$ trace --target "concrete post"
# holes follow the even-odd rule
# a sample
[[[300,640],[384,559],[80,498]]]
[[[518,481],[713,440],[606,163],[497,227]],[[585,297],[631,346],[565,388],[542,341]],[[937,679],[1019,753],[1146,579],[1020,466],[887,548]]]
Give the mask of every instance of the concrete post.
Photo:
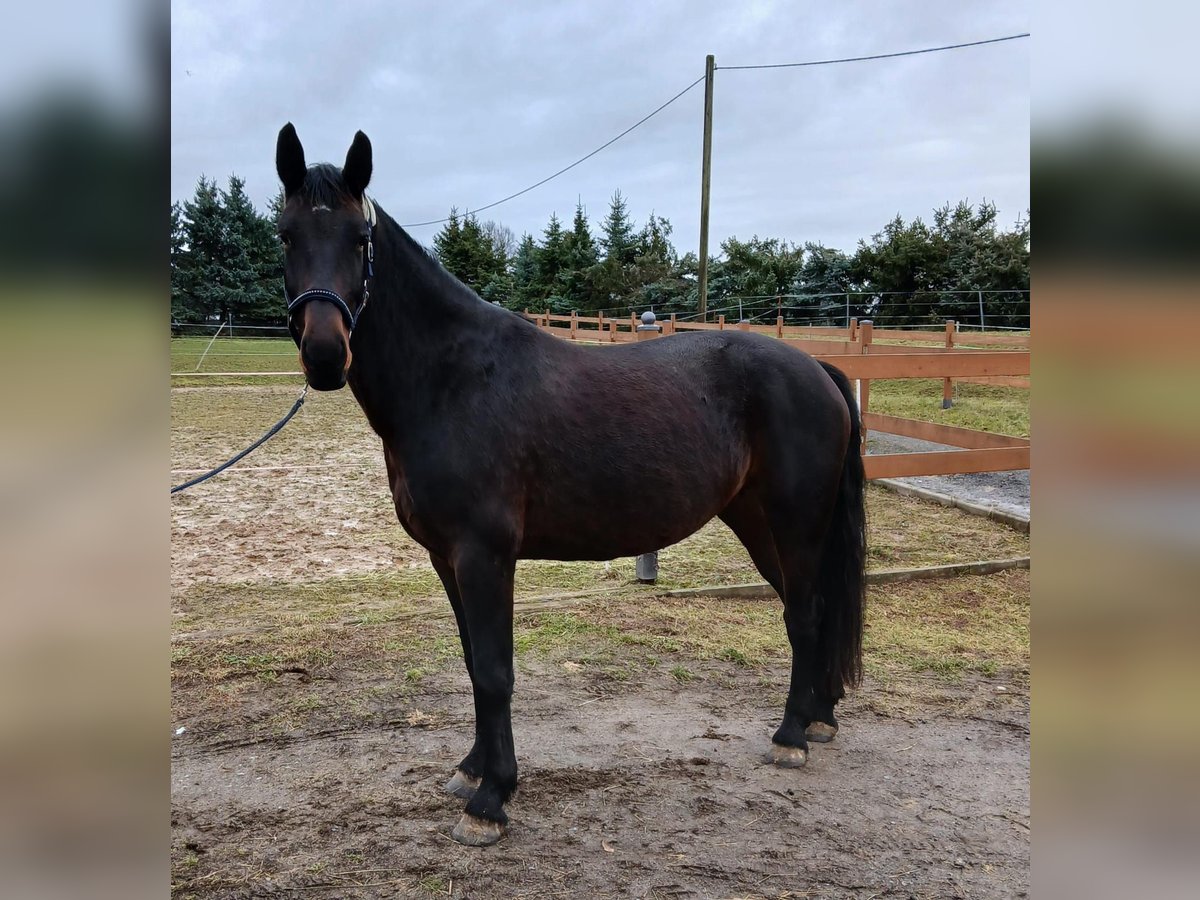
[[[635,562],[635,570],[636,578],[640,583],[649,584],[655,583],[657,579],[658,569],[658,551],[651,552],[637,556]]]
[[[637,580],[642,583],[651,584],[656,582],[658,569],[657,558],[657,551],[637,556],[635,562],[635,572]],[[651,311],[646,311],[641,318],[641,324],[636,327],[636,335],[638,341],[654,339],[660,336],[662,332],[662,325],[657,323],[655,314]]]
[[[636,335],[638,341],[656,338],[660,336],[662,331],[662,326],[656,322],[656,316],[652,311],[648,311],[642,314],[641,320],[641,324],[636,327]]]

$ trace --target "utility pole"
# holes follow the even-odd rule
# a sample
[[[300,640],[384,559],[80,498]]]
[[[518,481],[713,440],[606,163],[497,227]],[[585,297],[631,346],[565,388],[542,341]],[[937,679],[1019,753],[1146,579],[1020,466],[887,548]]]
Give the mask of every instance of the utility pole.
[[[710,184],[711,162],[712,112],[714,64],[714,56],[710,54],[706,56],[703,140],[699,262],[699,294],[698,311],[700,322],[706,321],[707,305],[709,192]]]

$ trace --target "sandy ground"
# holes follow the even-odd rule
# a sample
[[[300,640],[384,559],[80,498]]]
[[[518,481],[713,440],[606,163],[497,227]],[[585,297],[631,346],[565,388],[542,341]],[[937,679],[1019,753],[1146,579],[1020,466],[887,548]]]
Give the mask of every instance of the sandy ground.
[[[464,674],[445,675],[368,727],[319,729],[269,741],[238,739],[236,724],[220,733],[189,733],[175,739],[172,784],[177,897],[793,897],[1021,897],[1029,891],[1028,702],[1021,693],[1001,695],[987,682],[963,683],[954,702],[933,704],[906,718],[876,714],[853,695],[846,703],[842,731],[832,744],[815,746],[807,768],[783,771],[760,761],[780,711],[787,674],[780,665],[765,674],[718,664],[709,677],[681,686],[665,674],[625,686],[593,682],[561,668],[526,667],[518,679],[514,724],[522,782],[509,807],[512,828],[501,844],[483,850],[460,847],[447,836],[462,806],[440,788],[471,741],[470,695]]]

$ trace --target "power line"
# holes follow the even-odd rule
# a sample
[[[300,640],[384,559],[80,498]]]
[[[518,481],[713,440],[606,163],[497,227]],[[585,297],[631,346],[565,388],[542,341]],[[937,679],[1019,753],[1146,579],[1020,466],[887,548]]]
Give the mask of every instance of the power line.
[[[1031,37],[1029,32],[977,41],[883,54],[789,63],[727,66],[718,66],[717,69],[730,70],[764,69],[817,66],[874,60],[917,55],[984,45]]]
[[[706,78],[702,75],[678,93],[641,119],[611,139],[582,157],[547,177],[523,189],[491,203],[463,213],[470,215],[492,208],[533,190],[574,168],[627,135],[686,94]],[[409,228],[440,224],[449,221],[449,217],[440,219],[408,224],[401,227]]]
[[[806,67],[910,56],[997,43],[1031,37],[1029,32],[977,41],[912,50],[864,56],[790,63],[729,66],[719,66],[715,69],[737,70]],[[538,188],[581,164],[623,138],[686,94],[706,78],[702,75],[658,107],[626,129],[595,149],[561,169],[529,186],[491,203],[463,212],[464,217],[493,208]],[[406,224],[401,227],[412,228],[442,224],[449,221],[450,216],[438,219]]]

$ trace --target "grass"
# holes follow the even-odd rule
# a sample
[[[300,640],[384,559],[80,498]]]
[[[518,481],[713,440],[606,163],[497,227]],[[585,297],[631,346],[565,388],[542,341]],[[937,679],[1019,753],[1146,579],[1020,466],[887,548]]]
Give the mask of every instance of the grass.
[[[448,681],[465,690],[465,677],[454,623],[446,617],[417,617],[399,626],[295,626],[186,643],[188,652],[173,655],[174,716],[198,733],[230,729],[230,709],[238,709],[236,725],[256,735],[284,735],[299,729],[400,720],[412,727],[436,727],[445,716],[418,699],[432,690],[439,696]],[[641,682],[660,673],[681,686],[702,679],[731,684],[739,672],[784,677],[791,657],[778,599],[681,598],[651,597],[627,590],[602,599],[578,601],[568,609],[519,613],[513,626],[517,663],[522,672],[553,670],[601,688],[604,683]],[[863,660],[870,683],[863,695],[876,711],[886,714],[909,712],[971,678],[1002,678],[1006,683],[1027,684],[1029,661],[1029,572],[1020,570],[996,575],[876,586],[869,592]]]
[[[954,406],[948,410],[942,410],[942,380],[928,379],[872,380],[868,409],[872,412],[1027,438],[1030,432],[1030,389],[987,385],[976,385],[956,382]]]
[[[193,373],[200,366],[199,372],[266,372],[297,373],[299,369],[295,345],[289,338],[230,338],[223,335],[212,341],[211,336],[173,338],[170,343],[170,371],[177,373]],[[172,386],[246,383],[244,379],[182,376],[172,378]],[[299,378],[255,379],[256,384],[274,384],[299,383]]]
[[[444,615],[449,612],[440,581],[428,562],[416,562],[366,574],[290,583],[286,581],[202,582],[175,592],[175,631],[243,627],[248,621],[257,626],[283,627],[342,622],[373,626],[431,612]],[[880,488],[868,487],[869,544],[868,564],[871,569],[924,566],[1026,555],[1029,551],[1029,538],[999,524],[915,498],[898,496]],[[717,520],[690,538],[660,552],[658,589],[688,588],[762,581],[737,537]],[[588,590],[609,594],[632,590],[648,595],[652,590],[633,585],[633,559],[621,559],[612,563],[520,561],[515,579],[518,599]],[[400,556],[420,560],[422,553],[394,524],[388,537]],[[382,524],[391,511],[380,510]]]

